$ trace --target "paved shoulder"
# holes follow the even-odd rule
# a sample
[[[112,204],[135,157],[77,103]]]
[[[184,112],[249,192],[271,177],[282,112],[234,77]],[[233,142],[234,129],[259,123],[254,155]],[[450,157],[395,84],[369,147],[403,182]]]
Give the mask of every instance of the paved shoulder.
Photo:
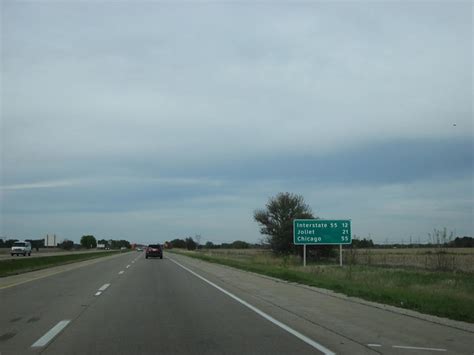
[[[366,302],[358,303],[344,297],[335,297],[329,292],[321,292],[317,289],[280,281],[228,267],[206,262],[173,253],[170,257],[257,307],[270,315],[338,353],[355,353],[373,350],[384,353],[419,352],[445,352],[471,354],[474,348],[474,333],[472,325],[466,323],[462,329],[417,318],[380,307],[375,307]]]

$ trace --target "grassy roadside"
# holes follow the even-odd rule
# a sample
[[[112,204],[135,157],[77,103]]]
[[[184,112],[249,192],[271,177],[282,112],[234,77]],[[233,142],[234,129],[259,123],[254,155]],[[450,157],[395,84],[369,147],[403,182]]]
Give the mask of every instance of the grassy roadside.
[[[346,266],[342,268],[334,265],[310,265],[305,268],[301,266],[291,265],[283,258],[274,258],[270,263],[267,258],[240,258],[234,255],[210,255],[200,252],[178,251],[174,248],[170,251],[213,263],[221,264],[289,281],[332,290],[349,296],[353,296],[368,300],[414,310],[424,313],[467,322],[474,323],[474,275],[470,273],[412,270],[372,266]]]
[[[75,254],[60,255],[40,257],[33,258],[23,257],[16,258],[14,259],[0,260],[0,277],[3,277],[28,272],[66,264],[108,256],[120,253],[120,251],[111,251],[109,252],[98,252]]]

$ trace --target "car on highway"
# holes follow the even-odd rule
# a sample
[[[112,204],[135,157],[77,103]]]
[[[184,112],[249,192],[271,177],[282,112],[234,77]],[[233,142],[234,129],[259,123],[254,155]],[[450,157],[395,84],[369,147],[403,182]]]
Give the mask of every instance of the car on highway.
[[[149,257],[160,257],[161,260],[163,258],[163,254],[162,247],[160,244],[150,244],[146,249],[146,256],[147,260]]]
[[[11,248],[11,256],[18,255],[22,254],[24,256],[29,255],[27,256],[31,256],[31,243],[26,241],[18,241],[14,242]]]

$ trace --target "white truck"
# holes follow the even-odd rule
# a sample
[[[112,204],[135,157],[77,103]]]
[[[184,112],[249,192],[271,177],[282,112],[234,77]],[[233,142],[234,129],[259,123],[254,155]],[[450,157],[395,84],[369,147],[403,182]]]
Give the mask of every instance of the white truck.
[[[29,255],[27,256],[31,256],[31,243],[26,241],[17,241],[15,242],[14,242],[11,248],[11,256],[16,255],[20,256],[18,255],[22,254],[24,256]]]

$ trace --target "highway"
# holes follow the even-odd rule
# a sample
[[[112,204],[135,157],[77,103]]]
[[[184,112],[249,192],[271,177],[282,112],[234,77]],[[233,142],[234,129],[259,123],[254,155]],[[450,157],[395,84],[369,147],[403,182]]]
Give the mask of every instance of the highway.
[[[279,281],[165,252],[165,259],[145,259],[144,253],[131,252],[84,263],[81,267],[34,275],[31,280],[13,277],[0,279],[0,350],[1,354],[192,354],[370,354],[417,354],[421,353],[474,354],[474,325],[420,316],[409,312],[403,314],[392,309],[340,297],[328,292]]]

